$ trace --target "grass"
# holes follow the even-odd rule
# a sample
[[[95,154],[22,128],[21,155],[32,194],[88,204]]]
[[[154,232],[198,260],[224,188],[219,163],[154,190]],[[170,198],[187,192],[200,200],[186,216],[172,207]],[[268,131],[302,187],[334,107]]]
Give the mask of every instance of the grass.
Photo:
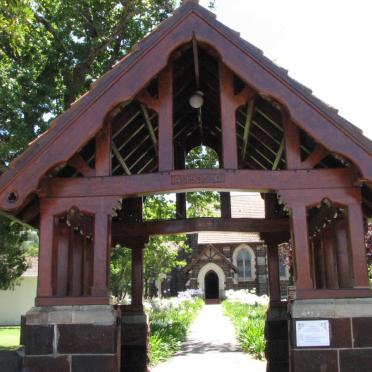
[[[155,310],[150,313],[150,327],[151,331],[150,336],[150,365],[153,366],[162,361],[166,360],[180,349],[181,344],[186,338],[188,329],[204,304],[204,301],[199,298],[194,298],[196,299],[184,301],[178,308],[163,310]]]
[[[0,327],[0,350],[15,350],[19,348],[20,336],[20,328],[19,326],[16,326],[12,327]]]
[[[222,304],[225,313],[231,320],[234,326],[240,346],[244,351],[249,353],[257,359],[263,360],[265,357],[265,344],[264,331],[267,307],[260,305],[251,305],[225,300]]]

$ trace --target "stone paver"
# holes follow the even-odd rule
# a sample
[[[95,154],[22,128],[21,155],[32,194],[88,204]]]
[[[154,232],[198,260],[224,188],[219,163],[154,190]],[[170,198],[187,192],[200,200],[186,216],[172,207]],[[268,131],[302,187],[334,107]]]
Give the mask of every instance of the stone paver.
[[[197,372],[202,371],[213,372],[217,371],[226,372],[266,372],[266,363],[262,361],[258,361],[241,351],[236,341],[233,328],[229,319],[223,315],[221,305],[206,305],[201,312],[192,326],[186,342],[182,346],[181,350],[173,357],[167,361],[151,369],[151,372]]]

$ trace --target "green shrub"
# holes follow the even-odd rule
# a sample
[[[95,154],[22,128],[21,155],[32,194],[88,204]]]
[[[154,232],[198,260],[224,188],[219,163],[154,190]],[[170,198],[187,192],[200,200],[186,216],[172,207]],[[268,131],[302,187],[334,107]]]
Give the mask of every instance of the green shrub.
[[[267,307],[262,305],[250,305],[226,300],[222,303],[224,312],[231,320],[234,326],[240,346],[246,352],[250,353],[256,358],[261,360],[264,359],[265,344],[264,331]]]
[[[150,310],[150,364],[153,366],[162,361],[166,360],[180,349],[181,344],[186,338],[188,329],[204,304],[203,300],[199,298],[195,298],[181,302],[178,306],[161,308],[157,308]]]

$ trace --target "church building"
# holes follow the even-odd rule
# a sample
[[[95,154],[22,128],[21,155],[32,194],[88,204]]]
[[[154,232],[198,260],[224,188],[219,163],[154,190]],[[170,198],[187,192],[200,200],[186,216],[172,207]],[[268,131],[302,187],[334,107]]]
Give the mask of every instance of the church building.
[[[265,243],[260,237],[260,233],[242,232],[210,231],[212,232],[201,232],[189,235],[189,243],[192,251],[188,260],[188,265],[181,271],[185,274],[186,280],[185,287],[189,289],[201,289],[206,300],[224,299],[226,290],[235,290],[244,289],[253,290],[259,295],[268,294],[267,247]],[[265,208],[264,201],[259,193],[236,192],[231,194],[231,218],[265,218]],[[282,297],[286,295],[288,286],[290,282],[289,268],[279,259],[280,284]]]

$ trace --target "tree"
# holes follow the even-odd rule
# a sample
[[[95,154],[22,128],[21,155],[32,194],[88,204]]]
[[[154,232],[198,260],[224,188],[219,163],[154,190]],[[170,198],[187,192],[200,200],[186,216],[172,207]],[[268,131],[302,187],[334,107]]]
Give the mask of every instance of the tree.
[[[131,50],[134,44],[163,20],[167,18],[179,2],[174,0],[0,0],[0,174],[6,170],[10,163],[27,145],[35,137],[47,129],[51,120],[66,109],[80,96],[86,92],[94,81]],[[0,230],[4,233],[2,237],[7,244],[3,246],[2,250],[9,249],[9,258],[18,247],[11,245],[18,242],[18,237],[11,234],[23,234],[22,228],[11,227],[6,219],[0,219]],[[16,272],[20,275],[25,268],[19,260],[19,270],[14,271],[14,279]],[[210,1],[210,7],[214,7],[214,1]]]
[[[149,287],[150,283],[158,278],[160,274],[169,274],[173,268],[185,266],[186,262],[182,260],[179,260],[179,251],[188,249],[186,242],[186,235],[182,234],[177,235],[165,236],[159,236],[151,237],[146,247],[144,257],[144,269],[145,293],[149,294]],[[174,218],[176,212],[175,207],[174,198],[161,195],[155,195],[146,198],[144,205],[144,218],[147,220],[151,220],[170,219]]]
[[[9,164],[27,145],[36,136],[42,133],[48,127],[50,120],[69,107],[77,98],[88,90],[92,82],[104,73],[130,50],[136,42],[149,32],[172,12],[175,6],[175,0],[30,0],[0,0],[0,174],[6,170]],[[9,287],[26,268],[21,253],[18,258],[20,240],[26,231],[5,218],[0,219],[2,265],[0,281],[2,288]],[[8,272],[5,266],[9,265]]]
[[[169,16],[175,6],[175,0],[80,0],[0,0],[0,155],[2,170],[6,168],[10,160],[25,148],[28,142],[47,128],[50,119],[69,107],[77,98],[88,90],[92,82],[108,70],[133,47],[135,43],[150,31],[160,22]]]
[[[132,263],[131,262],[131,253],[130,249],[121,246],[117,246],[112,249],[110,265],[110,286],[113,297],[114,296],[119,300],[117,301],[122,302],[130,291]]]
[[[208,191],[204,192],[193,192],[187,193],[187,213],[188,217],[217,217],[220,209],[220,200],[218,192],[213,192]],[[186,169],[204,169],[219,168],[219,161],[217,153],[211,148],[204,146],[199,146],[192,149],[187,155],[185,161]]]
[[[22,243],[26,241],[28,237],[28,232],[23,226],[15,222],[9,222],[6,217],[0,216],[0,289],[5,290],[13,288],[16,283],[17,285],[17,280],[27,268],[26,253]]]

